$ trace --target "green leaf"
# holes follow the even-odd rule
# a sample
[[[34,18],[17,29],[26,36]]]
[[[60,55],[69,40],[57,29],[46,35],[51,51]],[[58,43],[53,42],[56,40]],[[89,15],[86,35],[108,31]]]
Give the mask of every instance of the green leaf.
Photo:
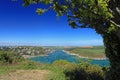
[[[39,8],[35,11],[40,15],[41,15],[47,11],[48,10],[44,9]]]

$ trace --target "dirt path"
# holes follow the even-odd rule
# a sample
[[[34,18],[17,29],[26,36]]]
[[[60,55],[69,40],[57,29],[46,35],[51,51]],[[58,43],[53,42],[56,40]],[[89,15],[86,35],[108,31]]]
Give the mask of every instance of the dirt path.
[[[46,80],[50,72],[51,71],[43,70],[19,70],[12,72],[8,74],[1,76],[0,75],[0,80]]]

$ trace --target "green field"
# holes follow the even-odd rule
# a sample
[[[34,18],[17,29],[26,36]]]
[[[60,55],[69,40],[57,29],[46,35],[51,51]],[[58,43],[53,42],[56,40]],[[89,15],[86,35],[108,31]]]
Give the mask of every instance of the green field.
[[[93,58],[101,58],[105,57],[105,48],[102,46],[95,46],[91,47],[80,47],[65,49],[71,53],[78,54],[81,56]]]

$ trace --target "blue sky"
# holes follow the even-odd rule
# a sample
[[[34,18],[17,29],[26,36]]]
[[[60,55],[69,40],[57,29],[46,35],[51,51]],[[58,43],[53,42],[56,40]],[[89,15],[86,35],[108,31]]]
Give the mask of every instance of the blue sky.
[[[51,46],[80,46],[99,45],[103,45],[103,42],[101,36],[97,34],[96,33],[94,30],[90,29],[82,29],[84,28],[74,29],[72,28],[68,25],[67,18],[66,16],[58,17],[56,17],[56,13],[52,11],[50,11],[46,13],[41,16],[37,15],[36,10],[36,8],[40,6],[36,5],[34,5],[27,7],[23,7],[22,4],[21,0],[18,0],[18,2],[14,2],[10,0],[0,0],[0,45],[32,45]]]

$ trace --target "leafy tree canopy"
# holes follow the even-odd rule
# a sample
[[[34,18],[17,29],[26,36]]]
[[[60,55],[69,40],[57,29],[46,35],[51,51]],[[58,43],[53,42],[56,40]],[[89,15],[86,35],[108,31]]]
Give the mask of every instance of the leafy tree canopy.
[[[56,14],[59,16],[67,15],[69,24],[74,28],[87,28],[85,27],[89,28],[93,28],[95,29],[97,33],[103,34],[108,33],[112,31],[118,29],[116,28],[120,27],[120,1],[118,0],[118,3],[117,0],[23,0],[24,4],[24,6],[27,6],[31,4],[38,4],[42,3],[50,7],[46,8],[37,8],[36,13],[37,11],[39,15],[41,15],[47,11],[49,10],[53,10],[58,13]]]

